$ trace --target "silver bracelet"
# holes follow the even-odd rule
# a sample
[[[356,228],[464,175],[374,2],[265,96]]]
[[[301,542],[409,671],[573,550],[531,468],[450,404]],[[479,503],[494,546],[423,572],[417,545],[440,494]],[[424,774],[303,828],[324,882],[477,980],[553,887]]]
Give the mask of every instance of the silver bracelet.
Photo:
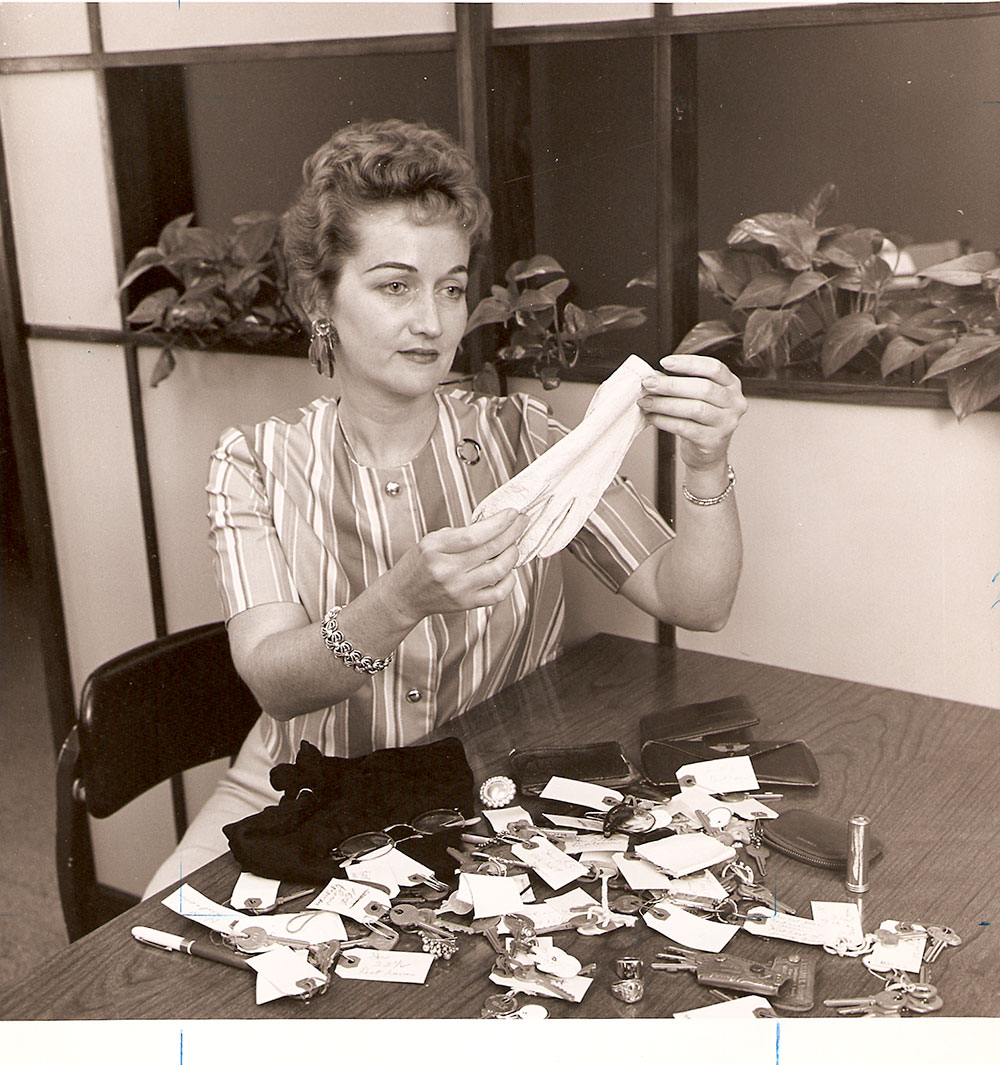
[[[347,665],[359,672],[373,675],[384,670],[394,660],[394,651],[382,659],[375,659],[359,651],[350,643],[339,629],[338,618],[343,606],[333,606],[324,616],[321,628],[321,635],[327,648]]]
[[[731,465],[727,465],[728,484],[724,491],[718,495],[710,498],[702,498],[694,496],[688,489],[686,484],[682,484],[682,492],[685,499],[691,503],[700,506],[712,506],[720,503],[725,500],[732,491],[736,480],[735,473]]]

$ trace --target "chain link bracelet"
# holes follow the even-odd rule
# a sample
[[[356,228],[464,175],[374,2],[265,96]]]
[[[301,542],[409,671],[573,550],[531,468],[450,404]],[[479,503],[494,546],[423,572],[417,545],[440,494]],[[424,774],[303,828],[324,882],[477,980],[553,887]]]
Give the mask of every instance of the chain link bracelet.
[[[723,502],[732,491],[736,481],[735,473],[731,465],[727,465],[727,470],[728,482],[727,486],[721,494],[708,498],[701,498],[693,495],[688,489],[686,485],[682,483],[682,492],[685,499],[691,503],[700,506],[712,506]]]
[[[364,654],[353,646],[339,629],[338,618],[343,606],[333,606],[324,616],[321,628],[322,638],[327,648],[347,665],[359,672],[374,675],[384,670],[394,660],[394,651],[379,660]]]

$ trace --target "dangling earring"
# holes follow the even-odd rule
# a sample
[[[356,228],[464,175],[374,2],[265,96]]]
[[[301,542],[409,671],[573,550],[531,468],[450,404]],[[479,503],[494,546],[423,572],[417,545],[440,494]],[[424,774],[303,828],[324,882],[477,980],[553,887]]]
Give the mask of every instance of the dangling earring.
[[[310,360],[318,372],[331,378],[334,376],[334,364],[335,346],[339,340],[337,332],[332,322],[325,318],[320,318],[313,322],[308,352]]]

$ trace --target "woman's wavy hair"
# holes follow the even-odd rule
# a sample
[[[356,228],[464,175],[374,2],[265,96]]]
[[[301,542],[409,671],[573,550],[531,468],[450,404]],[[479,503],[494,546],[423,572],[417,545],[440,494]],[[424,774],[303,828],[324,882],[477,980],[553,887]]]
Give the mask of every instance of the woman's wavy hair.
[[[357,240],[354,223],[359,212],[371,206],[396,202],[408,205],[416,221],[426,224],[451,219],[468,234],[472,255],[478,253],[489,238],[492,213],[487,196],[479,186],[475,166],[467,152],[447,134],[421,123],[390,120],[352,124],[339,130],[303,163],[303,185],[282,218],[282,241],[291,298],[307,325],[311,310],[336,286],[344,260],[356,250]]]

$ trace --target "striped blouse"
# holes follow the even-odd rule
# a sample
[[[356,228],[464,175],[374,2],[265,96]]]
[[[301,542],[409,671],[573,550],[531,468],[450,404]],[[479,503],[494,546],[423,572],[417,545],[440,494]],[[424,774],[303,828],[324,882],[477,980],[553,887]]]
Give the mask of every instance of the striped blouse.
[[[253,606],[276,602],[301,603],[311,621],[320,621],[330,607],[350,601],[430,530],[467,525],[477,504],[569,431],[552,418],[546,405],[526,393],[497,398],[447,386],[437,391],[439,418],[426,447],[404,467],[367,467],[357,461],[339,424],[337,400],[322,396],[305,407],[253,425],[226,430],[211,458],[208,487],[210,535],[226,620]],[[353,756],[379,748],[409,744],[553,658],[559,652],[564,610],[561,564],[557,555],[518,567],[514,592],[500,605],[426,617],[402,642],[391,665],[343,702],[281,722],[264,715],[263,740],[273,762],[292,761],[303,738],[328,755]],[[646,557],[674,535],[670,527],[625,478],[617,477],[569,548],[606,585],[616,590]]]

